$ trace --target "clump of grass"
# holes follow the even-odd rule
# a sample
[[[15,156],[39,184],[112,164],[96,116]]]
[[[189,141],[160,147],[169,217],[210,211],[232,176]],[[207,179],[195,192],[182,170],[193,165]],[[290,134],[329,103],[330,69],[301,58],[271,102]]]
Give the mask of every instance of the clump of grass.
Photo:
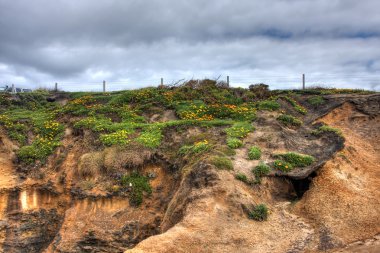
[[[248,178],[245,174],[241,173],[237,173],[236,175],[235,173],[235,177],[236,179],[241,181],[247,184],[249,184],[249,182]]]
[[[250,148],[248,154],[248,158],[251,160],[259,160],[261,157],[261,150],[258,146],[254,146]]]
[[[281,114],[281,115],[277,117],[277,120],[287,126],[298,126],[302,125],[302,121],[299,119],[291,115],[283,114]]]
[[[325,103],[325,101],[322,96],[313,96],[311,97],[306,101],[309,103],[309,104],[315,107],[317,107]]]
[[[280,104],[277,102],[273,100],[265,100],[258,103],[258,108],[259,110],[263,110],[274,111],[279,109],[280,108]]]
[[[213,164],[216,168],[224,170],[233,170],[233,166],[232,162],[228,157],[224,156],[213,156],[210,160],[211,164]]]
[[[253,126],[248,122],[238,122],[234,124],[231,127],[226,129],[225,132],[226,132],[228,137],[237,138],[245,138],[248,134],[250,132],[254,130]]]
[[[241,140],[237,138],[230,137],[228,138],[227,139],[227,145],[229,148],[236,149],[242,147],[243,144]]]
[[[267,165],[263,163],[260,163],[260,164],[253,168],[252,171],[252,172],[255,176],[257,178],[265,176],[270,173],[270,167]]]
[[[305,167],[311,165],[315,160],[315,158],[309,155],[306,155],[293,152],[290,152],[282,154],[278,154],[275,156],[286,162],[291,164],[294,167]]]
[[[134,172],[128,175],[123,175],[120,180],[120,184],[124,187],[131,187],[130,200],[131,205],[138,206],[142,204],[143,200],[143,194],[145,191],[148,195],[152,193],[152,189],[149,182],[149,178],[141,175],[136,172]]]
[[[196,154],[205,152],[209,150],[211,146],[206,139],[202,141],[197,142],[193,145],[186,145],[182,146],[179,150],[179,154],[183,155],[190,154],[188,153]]]
[[[263,221],[267,220],[269,214],[269,210],[267,206],[264,204],[259,204],[249,212],[249,218],[250,218],[257,221]]]
[[[52,140],[44,138],[38,138],[31,144],[33,145],[24,146],[19,149],[17,153],[17,156],[20,161],[27,164],[31,164],[37,160],[44,162],[47,157],[54,152],[55,148],[59,146],[60,146],[60,142],[56,140]]]
[[[302,114],[306,114],[307,112],[306,108],[305,108],[297,103],[294,99],[288,96],[284,96],[283,98],[289,102],[293,107],[296,111]]]
[[[334,128],[326,125],[322,125],[324,126],[321,126],[315,130],[312,131],[312,134],[318,136],[324,133],[334,133],[341,137],[343,137],[342,131],[340,129]]]
[[[100,135],[100,140],[103,144],[107,146],[118,145],[125,145],[129,143],[131,141],[128,139],[128,135],[131,133],[129,131],[125,130],[120,130],[113,133],[108,134],[104,134]]]
[[[290,172],[293,168],[293,167],[290,163],[280,160],[275,160],[273,163],[274,168],[279,170],[283,172]]]
[[[154,148],[158,147],[161,143],[163,135],[162,136],[162,131],[161,129],[156,127],[157,128],[152,128],[148,129],[144,132],[140,134],[140,136],[136,138],[136,141],[141,144],[145,146],[150,148]]]

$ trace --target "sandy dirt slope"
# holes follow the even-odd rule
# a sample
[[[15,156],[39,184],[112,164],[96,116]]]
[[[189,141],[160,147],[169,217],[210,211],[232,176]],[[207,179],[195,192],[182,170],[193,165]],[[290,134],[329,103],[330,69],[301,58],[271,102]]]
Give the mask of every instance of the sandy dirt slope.
[[[14,155],[14,154],[13,150],[17,148],[8,138],[3,132],[1,128],[0,130],[0,184],[0,190],[3,189],[9,189],[15,186],[17,182],[17,177],[13,163]]]
[[[352,104],[346,103],[319,120],[336,128],[341,129],[346,139],[345,148],[331,160],[327,162],[314,180],[310,190],[306,192],[302,200],[296,205],[295,212],[313,222],[320,232],[319,249],[324,250],[368,238],[380,233],[380,162],[380,154],[379,150],[380,138],[380,116],[371,117],[357,111]],[[380,245],[374,245],[377,251],[370,250],[367,252],[380,252]]]

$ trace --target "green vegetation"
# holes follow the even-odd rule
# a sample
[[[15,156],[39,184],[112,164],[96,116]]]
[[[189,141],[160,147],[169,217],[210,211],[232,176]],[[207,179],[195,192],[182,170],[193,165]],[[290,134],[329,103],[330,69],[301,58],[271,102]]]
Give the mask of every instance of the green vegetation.
[[[108,134],[101,134],[100,136],[100,140],[104,145],[108,146],[117,145],[115,144],[121,145],[125,145],[129,143],[131,141],[128,139],[128,135],[131,134],[126,130],[121,130]]]
[[[274,156],[292,165],[292,167],[305,167],[311,165],[315,160],[315,158],[309,155],[306,155],[293,152],[287,152],[289,153],[279,154],[278,154]]]
[[[190,154],[194,154],[203,153],[209,150],[211,147],[207,140],[202,140],[204,141],[200,141],[193,144],[195,145],[186,145],[182,146],[179,150],[179,154],[183,155]]]
[[[224,156],[212,156],[210,160],[211,164],[213,164],[216,168],[224,170],[233,170],[233,165],[231,161],[228,157]]]
[[[235,149],[239,148],[243,146],[243,144],[241,140],[237,138],[228,137],[227,140],[227,146],[230,148]]]
[[[161,129],[158,127],[149,127],[142,133],[141,133],[139,137],[137,137],[136,141],[141,144],[147,147],[152,148],[156,148],[161,144],[162,138],[163,137]]]
[[[254,174],[256,178],[260,178],[267,175],[270,171],[270,167],[267,165],[263,163],[260,163],[260,164],[256,166],[256,167],[252,169],[252,173]]]
[[[250,132],[254,130],[253,126],[248,122],[238,122],[234,124],[233,123],[232,127],[228,128],[225,130],[227,134],[228,137],[237,138],[245,138],[248,134]]]
[[[298,126],[302,125],[302,121],[299,119],[291,115],[283,114],[282,114],[277,117],[277,120],[287,126]]]
[[[280,108],[280,104],[274,100],[265,100],[258,103],[258,108],[259,110],[263,110],[274,111],[279,109]]]
[[[237,173],[236,175],[235,173],[235,177],[236,179],[241,181],[247,184],[249,184],[249,182],[248,178],[245,174],[241,173]]]
[[[274,168],[283,172],[290,172],[293,168],[293,167],[290,163],[280,160],[275,160],[273,163]]]
[[[336,128],[331,127],[326,125],[323,125],[317,128],[317,129],[312,131],[312,135],[313,134],[318,136],[324,133],[333,133],[341,137],[343,137],[343,134],[341,130]]]
[[[254,146],[250,148],[248,154],[248,158],[251,160],[259,160],[261,157],[261,149],[259,147],[255,146]]]
[[[152,193],[152,189],[149,183],[149,178],[141,175],[136,172],[134,172],[128,175],[123,175],[120,180],[120,183],[122,187],[129,187],[131,188],[130,197],[130,203],[135,206],[138,206],[142,204],[143,200],[143,196],[144,192],[145,192],[150,195]]]
[[[249,219],[250,218],[257,221],[263,221],[267,220],[269,214],[269,210],[267,206],[264,204],[258,204],[254,209],[250,211],[249,215]]]
[[[292,98],[288,96],[284,96],[283,98],[291,104],[296,111],[302,114],[306,114],[307,112],[306,108],[305,108],[299,104]]]
[[[325,103],[325,101],[322,96],[313,96],[311,97],[306,101],[309,103],[309,104],[315,107],[317,107]]]

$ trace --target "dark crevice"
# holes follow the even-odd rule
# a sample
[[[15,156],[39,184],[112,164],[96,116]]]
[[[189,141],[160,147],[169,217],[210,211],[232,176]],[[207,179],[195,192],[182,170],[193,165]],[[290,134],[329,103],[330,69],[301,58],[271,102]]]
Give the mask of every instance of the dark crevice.
[[[302,198],[302,197],[306,191],[308,191],[313,178],[317,176],[317,174],[316,172],[312,172],[309,176],[303,179],[294,179],[290,178],[290,180],[293,186],[298,198]]]

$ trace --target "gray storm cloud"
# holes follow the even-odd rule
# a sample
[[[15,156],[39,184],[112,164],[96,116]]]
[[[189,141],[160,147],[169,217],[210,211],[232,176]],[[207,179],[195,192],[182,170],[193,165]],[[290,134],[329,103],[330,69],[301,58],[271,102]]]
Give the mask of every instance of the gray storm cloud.
[[[275,0],[258,1],[254,0],[184,1],[105,0],[59,1],[38,0],[30,1],[12,0],[0,0],[0,84],[15,83],[26,86],[48,85],[56,81],[66,85],[68,89],[94,89],[91,85],[104,79],[114,83],[114,89],[139,87],[157,83],[160,77],[173,81],[184,78],[198,78],[230,75],[233,84],[243,86],[257,82],[266,82],[276,88],[293,88],[299,86],[299,76],[303,73],[307,74],[308,81],[312,83],[380,90],[380,17],[378,13],[380,2],[376,0],[317,0],[313,1],[289,0]]]

